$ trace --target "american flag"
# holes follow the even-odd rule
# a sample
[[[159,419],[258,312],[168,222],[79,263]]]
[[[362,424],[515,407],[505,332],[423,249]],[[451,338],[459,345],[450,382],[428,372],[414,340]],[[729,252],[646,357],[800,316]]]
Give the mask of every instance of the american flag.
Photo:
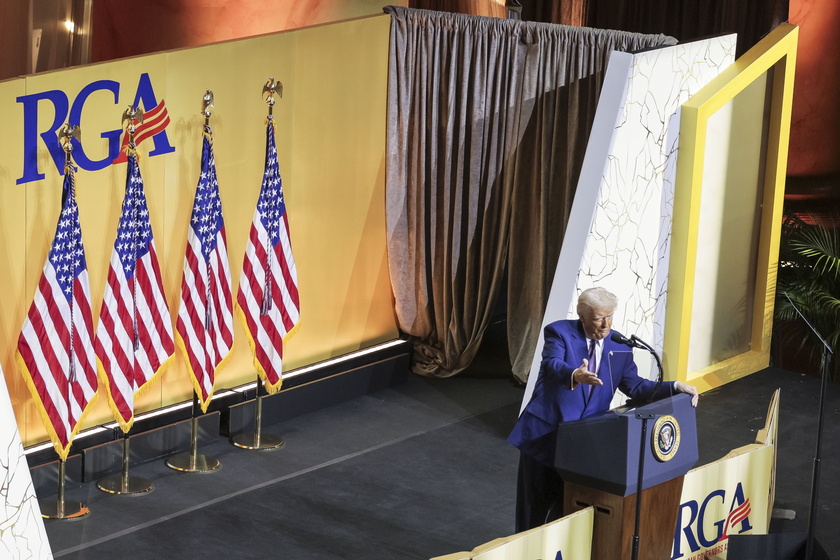
[[[16,358],[53,444],[60,458],[65,460],[88,407],[93,401],[98,389],[96,359],[93,349],[93,326],[88,275],[74,188],[74,170],[69,163],[65,170],[63,202],[52,245],[18,341]]]
[[[202,410],[206,412],[214,390],[215,374],[230,353],[233,341],[232,296],[229,264],[226,243],[226,237],[213,151],[212,132],[209,126],[205,126],[200,175],[196,191],[188,236],[181,289],[181,299],[176,328],[176,339],[184,355]]]
[[[129,431],[134,421],[134,396],[164,370],[174,353],[172,323],[162,287],[161,274],[155,248],[144,189],[134,146],[129,146],[126,191],[110,264],[95,342],[96,354],[101,366],[101,378],[108,388],[109,403],[117,421],[125,432]]]
[[[249,236],[237,296],[238,314],[244,325],[254,354],[254,365],[269,394],[279,390],[282,380],[283,340],[297,327],[300,310],[296,267],[291,248],[288,221],[277,157],[274,123],[270,118],[266,128],[266,160],[263,181]]]

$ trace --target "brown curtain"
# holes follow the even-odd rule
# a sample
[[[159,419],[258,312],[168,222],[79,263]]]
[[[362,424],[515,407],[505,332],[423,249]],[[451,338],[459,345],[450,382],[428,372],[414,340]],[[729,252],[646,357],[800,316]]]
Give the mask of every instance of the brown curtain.
[[[700,2],[696,0],[557,0],[550,2],[539,0],[520,0],[523,6],[523,19],[537,21],[624,30],[643,33],[663,33],[675,37],[682,42],[727,33],[737,33],[737,57],[744,53],[770,31],[788,18],[789,0],[707,0]]]
[[[577,26],[581,27],[585,25],[586,8],[590,0],[557,0],[546,2],[542,0],[520,0],[522,7],[522,19],[528,21],[534,21]]]
[[[515,376],[524,380],[529,369],[547,296],[609,53],[613,50],[636,50],[674,42],[664,35],[645,35],[389,7],[392,18],[388,102],[386,192],[389,266],[399,326],[414,342],[413,371],[423,375],[440,377],[453,376],[471,363],[491,316],[509,257],[508,306],[508,338]]]
[[[658,31],[675,36],[682,42],[725,33],[738,33],[736,56],[740,56],[774,28],[787,19],[788,0],[709,0],[702,2],[694,0],[588,0],[586,25],[644,32]]]
[[[408,5],[409,8],[431,10],[473,15],[507,18],[507,9],[504,2],[500,2],[492,0],[409,0]]]

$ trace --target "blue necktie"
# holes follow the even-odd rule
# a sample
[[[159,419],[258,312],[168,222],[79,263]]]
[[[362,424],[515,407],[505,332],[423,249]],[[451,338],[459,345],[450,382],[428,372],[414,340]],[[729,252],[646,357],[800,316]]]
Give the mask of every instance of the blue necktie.
[[[588,360],[588,371],[595,373],[597,370],[596,362],[597,354],[597,341],[593,340],[590,340],[590,344]],[[591,385],[587,385],[587,395],[591,395],[591,393],[593,386]]]

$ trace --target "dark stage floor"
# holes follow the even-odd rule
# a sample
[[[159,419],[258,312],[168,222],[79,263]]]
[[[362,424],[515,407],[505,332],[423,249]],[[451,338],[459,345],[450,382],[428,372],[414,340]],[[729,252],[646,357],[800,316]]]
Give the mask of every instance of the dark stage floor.
[[[66,559],[282,558],[286,560],[417,560],[471,548],[512,532],[518,452],[505,442],[519,408],[522,391],[505,378],[426,379],[411,375],[405,384],[265,428],[263,432],[281,436],[287,442],[285,448],[267,453],[241,450],[222,440],[199,451],[222,461],[222,469],[210,474],[181,474],[158,462],[132,468],[131,474],[149,479],[156,485],[152,494],[136,497],[107,495],[91,484],[67,492],[67,499],[87,502],[92,514],[82,521],[46,522],[54,556]],[[701,396],[698,414],[700,465],[716,460],[730,450],[752,442],[762,425],[773,390],[781,388],[776,508],[795,511],[794,520],[773,520],[772,531],[789,532],[806,530],[817,423],[819,380],[771,368]],[[840,470],[836,453],[840,439],[840,392],[831,385],[826,414],[817,537],[834,558],[840,558]]]

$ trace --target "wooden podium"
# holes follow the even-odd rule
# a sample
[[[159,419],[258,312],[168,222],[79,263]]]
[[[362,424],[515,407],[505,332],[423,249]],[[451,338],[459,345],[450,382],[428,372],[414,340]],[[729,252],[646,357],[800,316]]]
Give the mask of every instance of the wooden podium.
[[[564,515],[593,505],[595,512],[592,551],[592,560],[630,560],[636,528],[636,498],[640,465],[642,473],[642,495],[639,528],[638,558],[646,560],[668,560],[671,555],[684,476],[698,460],[695,411],[690,403],[691,395],[680,394],[637,408],[620,408],[598,416],[574,422],[561,423],[558,427],[555,467],[565,480]]]

